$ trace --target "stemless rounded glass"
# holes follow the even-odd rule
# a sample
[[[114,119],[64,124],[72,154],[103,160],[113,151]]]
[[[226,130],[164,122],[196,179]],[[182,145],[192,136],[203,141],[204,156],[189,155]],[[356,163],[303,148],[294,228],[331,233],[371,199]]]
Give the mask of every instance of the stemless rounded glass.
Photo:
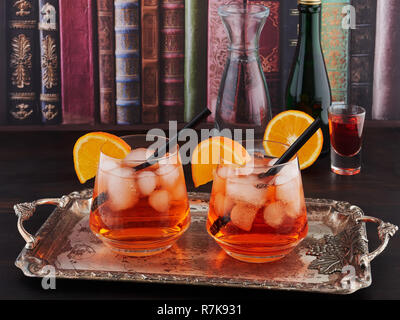
[[[101,239],[103,243],[119,254],[134,256],[146,256],[156,254],[168,249],[187,229],[190,223],[190,216],[189,205],[183,169],[177,146],[163,157],[159,158],[158,162],[143,170],[135,171],[133,168],[143,163],[159,147],[169,141],[165,137],[140,135],[122,137],[130,145],[133,151],[124,159],[118,159],[107,156],[102,150],[94,188],[93,201],[90,217],[90,227],[94,234]],[[157,147],[153,149],[154,141],[158,143]]]
[[[241,167],[228,164],[222,164],[215,170],[207,224],[207,231],[230,256],[246,262],[260,263],[269,262],[281,259],[294,249],[306,236],[308,231],[307,215],[301,176],[297,156],[287,163],[275,166],[276,160],[288,149],[287,145],[275,142],[258,140],[259,141],[246,141],[247,149],[253,160]]]

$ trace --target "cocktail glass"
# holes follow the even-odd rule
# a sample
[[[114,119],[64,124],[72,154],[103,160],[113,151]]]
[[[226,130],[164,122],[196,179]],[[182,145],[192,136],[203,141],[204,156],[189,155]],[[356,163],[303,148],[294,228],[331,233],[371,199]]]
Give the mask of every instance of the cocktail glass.
[[[341,104],[334,104],[329,109],[329,124],[331,144],[331,170],[338,175],[355,175],[361,172],[361,152],[364,124],[366,112],[364,108],[356,106]]]
[[[142,170],[135,171],[135,167],[143,163],[156,151],[152,146],[155,142],[160,145],[166,144],[167,138],[155,136],[135,135],[122,138],[132,147],[132,152],[124,159],[117,159],[107,156],[104,152],[105,146],[101,153],[98,171],[95,183],[92,207],[90,217],[90,227],[94,234],[101,239],[103,243],[119,254],[134,256],[146,256],[156,254],[168,249],[187,229],[190,223],[189,205],[183,169],[179,155],[177,146],[174,147],[154,164]]]
[[[207,223],[207,231],[225,251],[229,255],[239,260],[257,263],[269,262],[281,259],[289,253],[306,237],[308,230],[307,216],[300,169],[297,155],[290,161],[282,165],[273,166],[277,159],[288,149],[287,145],[269,141],[247,141],[245,145],[251,145],[252,149],[246,148],[253,159],[242,167],[221,163],[215,171]],[[265,176],[266,171],[271,174]]]

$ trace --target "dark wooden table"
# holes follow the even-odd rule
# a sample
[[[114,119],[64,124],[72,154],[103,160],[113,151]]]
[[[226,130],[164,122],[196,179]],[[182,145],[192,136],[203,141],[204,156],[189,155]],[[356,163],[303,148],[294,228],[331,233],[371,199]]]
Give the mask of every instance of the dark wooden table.
[[[60,132],[0,132],[0,224],[2,232],[0,234],[0,299],[77,299],[81,298],[92,299],[101,298],[122,299],[233,299],[265,300],[270,298],[317,299],[400,299],[400,238],[399,233],[392,239],[387,250],[372,263],[373,283],[370,287],[349,296],[338,296],[243,289],[196,287],[177,285],[167,285],[57,280],[57,290],[42,290],[40,279],[27,278],[14,265],[14,261],[25,244],[16,228],[16,219],[12,207],[16,203],[51,197],[58,197],[86,187],[91,187],[90,183],[84,186],[80,185],[75,175],[72,160],[72,150],[74,143],[84,132],[58,131]],[[303,177],[306,197],[325,198],[348,201],[361,207],[368,214],[400,226],[400,126],[386,123],[369,123],[366,130],[366,137],[363,151],[364,159],[362,174],[354,177],[343,177],[335,175],[329,171],[329,157],[324,158],[303,173]],[[54,208],[46,207],[41,209],[26,224],[28,230],[34,233]],[[370,250],[374,249],[380,243],[377,239],[375,226],[369,226]],[[191,179],[188,174],[188,189],[193,190]],[[204,186],[200,191],[209,191],[209,186]]]

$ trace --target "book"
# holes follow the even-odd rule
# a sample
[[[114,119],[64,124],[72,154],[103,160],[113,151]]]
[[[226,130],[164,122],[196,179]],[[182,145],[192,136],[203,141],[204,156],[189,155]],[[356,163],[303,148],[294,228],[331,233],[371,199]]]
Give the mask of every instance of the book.
[[[208,119],[209,122],[214,122],[216,107],[220,85],[226,62],[228,55],[228,36],[226,32],[222,21],[218,13],[218,8],[223,5],[232,4],[240,4],[244,3],[243,0],[209,0],[208,15],[208,47],[207,78],[207,104],[208,108],[212,113]]]
[[[284,106],[285,101],[284,100],[289,79],[290,71],[294,61],[296,49],[298,41],[299,31],[299,19],[298,0],[287,0],[281,1],[280,24],[280,51],[281,65],[280,69],[281,87],[282,106]]]
[[[94,17],[93,6],[93,0],[59,0],[60,14],[60,32],[61,54],[61,89],[63,116],[63,124],[88,124],[94,122],[95,102],[95,72],[96,74],[94,59],[94,34],[93,21]]]
[[[7,120],[7,109],[8,101],[7,103],[8,98],[7,89],[7,72],[3,72],[7,69],[7,24],[6,1],[0,1],[0,70],[3,70],[0,74],[0,125],[6,124]]]
[[[142,60],[142,123],[150,124],[159,123],[159,85],[160,77],[159,54],[159,0],[142,0],[141,5],[141,27],[142,44],[141,48]]]
[[[163,122],[167,122],[171,120],[183,122],[184,110],[184,61],[185,39],[185,0],[161,0],[161,23],[160,27],[161,31],[161,92],[160,96],[161,116]]]
[[[356,14],[356,29],[350,31],[350,57],[349,66],[350,74],[349,95],[349,103],[359,105],[363,107],[367,110],[367,117],[371,119],[372,111],[373,76],[374,66],[375,36],[376,26],[376,10],[377,0],[352,0],[351,4],[354,6]]]
[[[206,79],[207,81],[207,24],[203,21],[207,21],[208,1],[189,0],[185,0],[185,57],[184,94],[185,108],[184,121],[188,122],[192,119],[206,106],[207,100],[206,98],[207,94]]]
[[[141,64],[140,41],[140,9],[138,0],[115,0],[115,50],[116,61],[115,65],[116,69],[116,108],[117,112],[116,117],[117,124],[126,125],[140,123],[141,119],[141,86],[140,88],[141,75],[140,64]]]
[[[280,62],[280,6],[281,4],[279,0],[270,1],[247,0],[247,4],[253,4],[262,5],[269,8],[270,12],[260,36],[259,53],[261,65],[265,75],[271,100],[272,111],[275,114],[282,111],[281,85]]]
[[[7,9],[8,25],[9,29],[8,34],[8,91],[9,95],[8,108],[8,123],[13,124],[33,124],[39,122],[38,90],[39,68],[39,56],[37,48],[38,40],[38,4],[37,0],[28,0],[24,1],[14,0],[6,0]]]
[[[39,10],[39,36],[41,79],[40,102],[41,118],[43,124],[59,124],[62,120],[61,93],[60,72],[60,52],[59,29],[59,19],[58,21],[59,9],[58,0],[38,0]]]
[[[344,7],[350,4],[350,0],[322,0],[322,16],[321,43],[324,55],[332,92],[332,102],[348,102],[347,91],[348,86],[349,44],[349,30],[342,27],[342,23],[344,16],[342,12]]]
[[[375,60],[373,90],[373,96],[372,117],[376,120],[400,120],[400,111],[398,105],[400,98],[399,82],[400,76],[400,68],[398,63],[400,59],[400,23],[399,19],[400,11],[400,5],[399,1],[391,0],[378,1],[377,6]]]
[[[115,93],[115,47],[114,24],[114,0],[97,0],[97,17],[98,39],[98,64],[99,86],[99,106],[100,122],[104,124],[115,124],[116,120]]]

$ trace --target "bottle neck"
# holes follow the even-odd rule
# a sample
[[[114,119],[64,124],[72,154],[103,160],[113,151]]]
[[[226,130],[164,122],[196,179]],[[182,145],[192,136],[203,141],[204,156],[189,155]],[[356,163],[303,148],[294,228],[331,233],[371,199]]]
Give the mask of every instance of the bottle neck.
[[[321,46],[321,5],[311,5],[299,4],[300,20],[300,42],[306,42],[315,46]]]

